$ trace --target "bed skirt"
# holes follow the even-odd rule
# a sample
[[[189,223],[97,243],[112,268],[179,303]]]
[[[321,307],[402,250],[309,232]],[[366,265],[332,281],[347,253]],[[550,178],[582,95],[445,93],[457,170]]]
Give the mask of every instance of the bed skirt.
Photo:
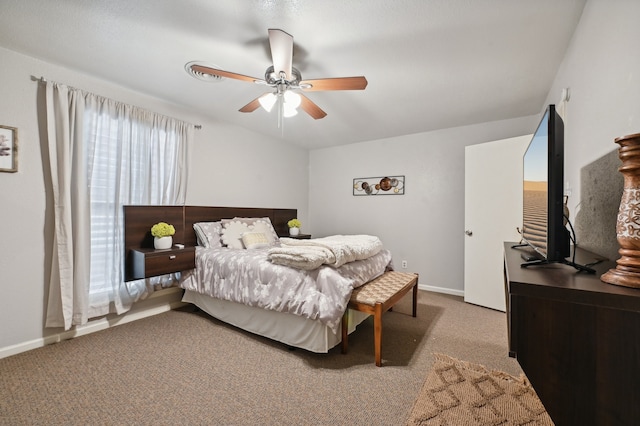
[[[185,290],[182,301],[193,304],[210,315],[224,322],[253,333],[295,347],[318,353],[326,353],[341,342],[341,334],[338,326],[338,333],[333,333],[330,328],[317,321],[291,314],[257,308],[233,302],[217,299],[191,291]],[[358,324],[365,320],[369,315],[361,312],[349,310],[349,333],[353,332]]]

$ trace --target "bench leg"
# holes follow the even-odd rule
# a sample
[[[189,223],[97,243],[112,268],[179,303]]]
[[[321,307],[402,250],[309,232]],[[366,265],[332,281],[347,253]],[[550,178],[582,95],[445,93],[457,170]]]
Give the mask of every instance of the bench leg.
[[[376,366],[381,367],[381,352],[382,330],[382,315],[383,313],[382,308],[382,304],[378,302],[375,306],[374,321],[374,340],[375,358],[375,362]]]
[[[343,314],[342,323],[342,340],[341,345],[343,355],[344,354],[346,354],[348,349],[348,307]]]
[[[416,283],[413,288],[413,309],[412,316],[415,317],[417,316],[417,303],[418,289],[417,280]]]

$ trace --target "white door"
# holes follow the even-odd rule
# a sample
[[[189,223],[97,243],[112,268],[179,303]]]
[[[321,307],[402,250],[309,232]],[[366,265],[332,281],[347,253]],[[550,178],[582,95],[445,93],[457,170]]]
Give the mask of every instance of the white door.
[[[498,310],[505,311],[505,300],[503,270],[503,242],[508,241],[520,241],[517,228],[522,226],[522,178],[523,156],[532,135],[528,135],[498,141],[469,146],[465,148],[465,235],[464,288],[464,298],[466,302]]]

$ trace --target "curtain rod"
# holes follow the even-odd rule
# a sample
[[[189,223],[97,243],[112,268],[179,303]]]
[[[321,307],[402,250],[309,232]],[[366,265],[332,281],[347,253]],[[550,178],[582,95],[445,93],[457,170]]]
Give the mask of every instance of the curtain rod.
[[[37,81],[41,83],[46,83],[47,81],[45,77],[43,76],[39,77],[41,78],[34,77],[36,76],[31,76],[31,78],[33,81]],[[196,124],[194,124],[194,128],[198,130],[202,129],[202,125]]]

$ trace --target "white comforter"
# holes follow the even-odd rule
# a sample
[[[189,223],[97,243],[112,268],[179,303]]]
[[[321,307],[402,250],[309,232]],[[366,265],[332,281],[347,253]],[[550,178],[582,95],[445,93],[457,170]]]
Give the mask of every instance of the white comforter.
[[[320,321],[336,332],[342,315],[346,308],[353,289],[381,275],[387,267],[391,268],[391,253],[387,250],[382,250],[368,259],[351,262],[337,268],[324,265],[314,271],[307,271],[274,264],[267,258],[268,249],[248,250],[221,248],[211,249],[196,247],[196,269],[185,272],[180,284],[182,288],[216,298],[270,310],[289,313]]]
[[[280,238],[281,245],[270,249],[268,253],[269,258],[273,263],[305,270],[313,270],[324,264],[336,268],[353,261],[366,259],[380,252],[384,246],[378,237],[367,235],[334,235],[329,237],[301,240],[289,238]]]

